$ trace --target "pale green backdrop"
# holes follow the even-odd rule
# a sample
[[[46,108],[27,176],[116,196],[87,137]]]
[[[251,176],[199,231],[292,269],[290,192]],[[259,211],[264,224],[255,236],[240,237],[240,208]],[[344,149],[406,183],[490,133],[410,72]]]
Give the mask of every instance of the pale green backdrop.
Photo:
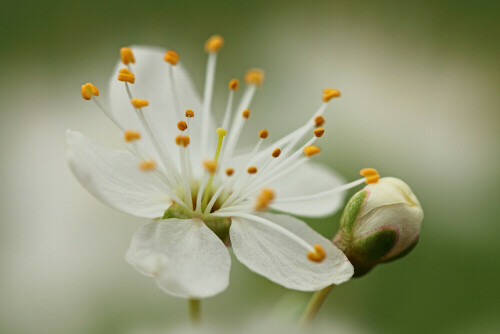
[[[202,44],[213,33],[221,34],[227,39],[219,61],[215,107],[223,107],[227,80],[241,76],[248,67],[260,66],[267,71],[266,82],[254,101],[251,134],[265,126],[274,134],[282,134],[305,121],[317,104],[321,88],[333,85],[344,93],[330,109],[326,141],[319,159],[352,180],[361,167],[374,166],[384,175],[398,176],[409,182],[426,211],[419,245],[406,259],[376,268],[370,275],[335,288],[318,316],[329,333],[500,333],[499,302],[499,176],[500,6],[498,1],[241,1],[25,1],[3,0],[0,5],[0,147],[1,151],[0,297],[0,333],[149,333],[146,329],[171,329],[188,321],[185,302],[162,293],[152,281],[139,275],[122,259],[131,235],[144,222],[108,208],[90,196],[70,174],[64,159],[64,129],[75,129],[112,146],[121,142],[111,123],[79,97],[79,85],[90,80],[104,89],[122,45],[151,44],[177,49],[199,88],[203,85],[205,59]],[[272,318],[282,321],[305,303],[309,294],[287,291],[234,262],[229,290],[203,303],[204,318],[217,326],[252,328],[263,319]],[[314,228],[330,238],[339,222],[337,217],[308,221]]]

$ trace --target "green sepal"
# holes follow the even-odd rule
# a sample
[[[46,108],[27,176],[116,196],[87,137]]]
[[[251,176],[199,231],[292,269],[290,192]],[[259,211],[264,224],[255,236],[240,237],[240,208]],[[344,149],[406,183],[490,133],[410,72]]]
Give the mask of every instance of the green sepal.
[[[394,246],[397,240],[397,233],[395,229],[389,228],[385,228],[365,238],[356,241],[353,245],[353,251],[358,255],[363,258],[365,262],[377,262],[381,260],[383,256],[387,254]]]
[[[340,221],[340,225],[343,231],[344,235],[351,236],[354,223],[360,211],[368,193],[366,190],[361,190],[352,196],[348,202],[345,207]]]
[[[413,250],[416,246],[418,244],[419,238],[417,238],[414,242],[409,245],[406,249],[402,251],[398,254],[383,261],[385,263],[391,262],[395,260],[399,259],[405,256]]]
[[[183,219],[191,219],[197,217],[201,219],[225,244],[228,239],[229,235],[229,230],[231,223],[231,219],[227,217],[199,217],[193,214],[193,212],[174,202],[165,212],[161,219],[168,219],[172,218]]]

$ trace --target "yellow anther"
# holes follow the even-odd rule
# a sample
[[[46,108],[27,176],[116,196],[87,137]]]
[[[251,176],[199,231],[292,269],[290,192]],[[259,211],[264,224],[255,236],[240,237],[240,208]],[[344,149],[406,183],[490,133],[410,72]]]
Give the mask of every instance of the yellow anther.
[[[140,139],[141,137],[140,133],[136,131],[132,130],[126,130],[124,133],[124,138],[126,142],[132,142],[132,141]]]
[[[222,47],[224,43],[224,39],[221,36],[217,35],[213,35],[206,41],[205,46],[205,51],[208,52],[218,52]]]
[[[121,59],[123,63],[123,64],[127,65],[130,63],[135,63],[135,59],[132,51],[131,48],[127,47],[122,47],[120,50]]]
[[[238,89],[239,85],[239,80],[235,79],[232,79],[229,83],[228,87],[229,89],[234,91]]]
[[[232,168],[227,168],[225,172],[227,176],[232,176],[234,173],[234,169]]]
[[[256,174],[257,172],[257,167],[253,166],[249,166],[251,167],[248,167],[247,172],[250,174]]]
[[[131,101],[132,105],[136,108],[138,109],[141,108],[148,106],[149,104],[148,100],[135,98],[132,98]]]
[[[262,129],[259,133],[259,138],[264,139],[266,139],[267,138],[269,134],[267,129]]]
[[[255,209],[260,211],[263,210],[267,209],[270,203],[274,200],[275,196],[275,194],[273,190],[268,188],[264,188],[261,192],[257,198],[256,202]]]
[[[323,90],[323,101],[326,102],[327,102],[333,98],[338,97],[342,96],[341,95],[339,90],[330,88],[328,88]]]
[[[314,120],[315,122],[316,127],[320,127],[321,126],[325,123],[325,118],[324,120],[323,116],[319,115],[320,116],[316,116]]]
[[[246,84],[254,84],[259,86],[263,84],[264,78],[264,71],[260,69],[251,69],[246,72],[244,80],[245,79]]]
[[[99,96],[99,92],[98,88],[94,85],[90,83],[87,83],[81,86],[81,94],[82,98],[86,100],[90,100],[92,96]]]
[[[179,146],[187,147],[190,143],[190,138],[191,137],[187,136],[178,135],[175,139],[176,144]]]
[[[208,172],[212,174],[215,173],[217,167],[217,163],[215,161],[211,160],[206,160],[202,162],[205,168]]]
[[[152,170],[156,167],[156,163],[154,160],[150,159],[146,160],[144,160],[140,162],[139,167],[141,170],[146,171]]]
[[[320,137],[324,134],[325,130],[322,128],[318,128],[314,130],[314,132],[315,136],[319,138]]]
[[[310,261],[315,262],[322,262],[326,257],[326,252],[322,246],[318,244],[313,245],[314,251],[310,251],[307,253],[307,257]]]
[[[118,80],[123,82],[127,82],[133,84],[134,84],[135,80],[135,76],[132,72],[125,68],[121,68],[118,75]]]
[[[366,178],[365,182],[368,184],[371,184],[376,183],[379,181],[380,177],[376,169],[370,168],[365,168],[360,171],[360,175]]]
[[[189,109],[187,109],[185,113],[185,116],[188,118],[192,118],[194,117],[194,113],[193,110]]]
[[[319,154],[321,150],[319,147],[312,145],[304,148],[303,151],[306,157],[310,157],[314,155]]]
[[[225,129],[221,128],[217,128],[216,131],[217,135],[220,136],[225,136],[227,135],[227,131]]]
[[[249,109],[245,109],[242,113],[242,117],[246,119],[248,119],[250,116],[250,111]]]
[[[380,178],[381,177],[377,174],[378,175],[373,175],[365,178],[367,179],[364,181],[368,184],[371,184],[378,183],[378,182]]]
[[[179,60],[179,56],[176,52],[172,50],[168,50],[165,54],[164,56],[164,60],[174,66],[175,65],[177,64]]]
[[[377,170],[373,168],[365,168],[361,170],[360,171],[360,175],[366,177],[376,175],[378,174]]]
[[[186,122],[185,121],[181,121],[177,123],[177,126],[180,131],[185,131],[187,128],[188,127]]]
[[[277,148],[272,152],[272,156],[275,158],[279,157],[281,153],[281,150],[278,148]]]

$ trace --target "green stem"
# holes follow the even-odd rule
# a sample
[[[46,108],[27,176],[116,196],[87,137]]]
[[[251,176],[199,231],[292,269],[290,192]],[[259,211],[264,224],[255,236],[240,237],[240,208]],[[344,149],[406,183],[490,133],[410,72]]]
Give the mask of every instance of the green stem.
[[[201,301],[198,299],[189,299],[188,304],[189,302],[189,314],[191,322],[196,325],[199,325],[201,321]]]
[[[314,318],[331,290],[335,285],[333,284],[321,290],[315,292],[311,298],[301,318],[300,323],[303,326],[307,326]]]

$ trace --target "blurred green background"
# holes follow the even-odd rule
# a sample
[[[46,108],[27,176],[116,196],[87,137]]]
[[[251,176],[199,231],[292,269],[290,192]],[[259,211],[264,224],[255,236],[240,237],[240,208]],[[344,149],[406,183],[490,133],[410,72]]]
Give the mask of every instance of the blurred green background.
[[[500,1],[260,1],[31,1],[1,0],[0,11],[1,50],[0,55],[1,222],[0,227],[0,333],[146,333],[149,328],[171,329],[187,321],[186,302],[161,293],[152,281],[140,275],[122,259],[132,234],[144,222],[108,208],[90,196],[75,180],[66,165],[64,154],[64,129],[76,129],[104,143],[118,147],[120,139],[109,120],[79,98],[79,85],[90,80],[100,88],[103,95],[121,45],[150,44],[177,49],[199,89],[203,84],[206,55],[201,47],[208,36],[216,32],[227,39],[218,65],[215,107],[224,106],[226,81],[241,76],[247,68],[257,66],[266,69],[266,82],[254,101],[253,110],[258,110],[248,133],[266,125],[273,133],[284,133],[305,121],[317,105],[321,88],[338,87],[344,95],[330,107],[327,141],[319,159],[352,180],[361,167],[374,166],[384,175],[398,176],[410,184],[423,205],[425,214],[419,246],[404,260],[377,267],[369,276],[349,282],[333,290],[318,318],[332,333],[500,333],[499,300],[499,207],[498,203],[500,118]],[[234,259],[229,290],[203,302],[203,314],[209,323],[248,327],[265,318],[285,319],[307,301],[308,294],[288,291],[250,272]],[[331,238],[339,225],[337,217],[307,221],[317,230]]]

